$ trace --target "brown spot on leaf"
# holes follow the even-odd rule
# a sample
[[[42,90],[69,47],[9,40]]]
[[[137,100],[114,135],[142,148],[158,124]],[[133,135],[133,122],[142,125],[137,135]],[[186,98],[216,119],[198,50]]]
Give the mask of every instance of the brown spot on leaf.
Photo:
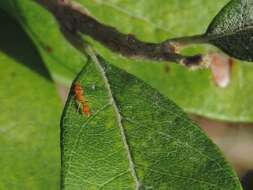
[[[53,52],[53,48],[49,46],[45,46],[45,49],[48,53],[52,53]]]
[[[169,63],[165,63],[164,69],[165,73],[168,73],[166,74],[170,73],[171,69]]]

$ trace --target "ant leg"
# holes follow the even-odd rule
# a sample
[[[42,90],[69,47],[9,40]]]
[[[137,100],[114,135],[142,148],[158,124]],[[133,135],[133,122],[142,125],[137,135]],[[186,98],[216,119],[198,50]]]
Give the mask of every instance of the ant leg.
[[[76,113],[79,113],[80,112],[81,104],[80,102],[77,102],[77,108]]]

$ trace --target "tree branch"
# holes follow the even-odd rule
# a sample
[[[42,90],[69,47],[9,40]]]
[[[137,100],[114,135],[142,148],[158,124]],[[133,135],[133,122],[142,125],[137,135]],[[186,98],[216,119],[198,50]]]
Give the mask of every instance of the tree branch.
[[[99,22],[89,14],[87,10],[80,5],[72,1],[68,0],[38,0],[36,1],[45,7],[54,14],[64,32],[67,30],[73,34],[81,33],[89,36],[98,41],[108,48],[115,52],[127,57],[135,58],[148,59],[158,61],[169,61],[179,63],[185,65],[189,67],[194,66],[201,66],[206,64],[203,55],[188,56],[184,56],[177,53],[177,47],[182,45],[196,43],[205,43],[203,36],[197,36],[174,39],[170,40],[160,43],[152,43],[144,42],[138,39],[134,36],[130,34],[123,34],[116,29],[110,26],[108,26]]]

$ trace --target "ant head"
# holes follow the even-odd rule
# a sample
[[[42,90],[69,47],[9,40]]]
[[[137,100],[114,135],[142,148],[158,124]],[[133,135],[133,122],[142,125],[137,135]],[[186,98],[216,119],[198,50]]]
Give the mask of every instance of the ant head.
[[[83,89],[81,83],[78,82],[74,84],[74,90],[77,91],[81,91]]]

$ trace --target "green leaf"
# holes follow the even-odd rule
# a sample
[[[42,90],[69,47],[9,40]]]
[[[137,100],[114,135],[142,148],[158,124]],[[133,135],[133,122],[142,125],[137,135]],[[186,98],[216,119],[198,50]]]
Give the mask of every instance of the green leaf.
[[[212,80],[211,74],[208,70],[191,72],[185,68],[173,64],[169,73],[165,73],[164,64],[157,64],[149,61],[131,60],[119,56],[112,53],[102,46],[93,42],[97,50],[113,64],[137,76],[160,91],[162,93],[174,101],[186,111],[213,118],[238,122],[249,122],[253,121],[253,106],[248,106],[253,104],[253,97],[248,95],[252,90],[253,77],[252,70],[252,64],[247,62],[237,61],[233,68],[231,83],[227,88],[223,89],[216,86]],[[120,0],[109,0],[105,1],[99,0],[78,0],[81,4],[89,10],[92,15],[102,22],[115,27],[125,33],[131,33],[135,35],[139,38],[146,41],[159,42],[168,38],[173,38],[204,33],[209,24],[222,7],[230,1],[228,0],[205,1],[199,0],[184,0],[180,1],[176,0],[159,0],[155,1],[151,0],[128,1]],[[0,7],[6,10],[17,18],[33,40],[37,45],[42,56],[53,76],[59,81],[70,84],[74,77],[84,64],[83,56],[66,42],[59,30],[57,23],[51,14],[37,4],[32,0],[14,0],[10,1],[0,1]],[[192,54],[198,52],[205,52],[210,50],[210,46],[197,46],[188,49],[187,53]],[[53,51],[49,54],[46,50],[46,46],[52,47]]]
[[[232,0],[225,6],[215,18],[209,27],[207,32],[206,37],[211,39],[209,41],[215,45],[223,50],[230,55],[239,59],[249,61],[253,61],[253,30],[253,0]]]
[[[73,79],[83,66],[87,59],[82,55],[66,41],[59,28],[57,22],[51,14],[45,9],[33,0],[11,0],[9,1],[0,1],[0,8],[6,11],[20,23],[23,28],[36,45],[38,50],[42,57],[53,78],[59,82],[70,85]]]
[[[101,57],[93,56],[92,60],[84,68],[75,81],[69,96],[62,119],[62,135],[61,139],[63,168],[62,169],[62,189],[69,190],[94,189],[128,189],[155,189],[185,190],[192,189],[196,190],[221,189],[237,190],[242,189],[235,173],[224,159],[217,147],[210,141],[198,126],[189,119],[186,114],[171,101],[163,96],[159,92],[135,77],[109,64]],[[89,117],[78,111],[78,102],[74,90],[76,83],[81,84],[84,91],[85,99],[93,114]]]
[[[62,106],[58,97],[58,95],[47,70],[44,65],[34,46],[26,35],[14,21],[0,10],[0,21],[2,25],[0,32],[0,114],[0,166],[1,170],[0,181],[0,189],[5,190],[54,190],[58,189],[60,180],[60,161],[59,138],[59,124],[60,114]]]

